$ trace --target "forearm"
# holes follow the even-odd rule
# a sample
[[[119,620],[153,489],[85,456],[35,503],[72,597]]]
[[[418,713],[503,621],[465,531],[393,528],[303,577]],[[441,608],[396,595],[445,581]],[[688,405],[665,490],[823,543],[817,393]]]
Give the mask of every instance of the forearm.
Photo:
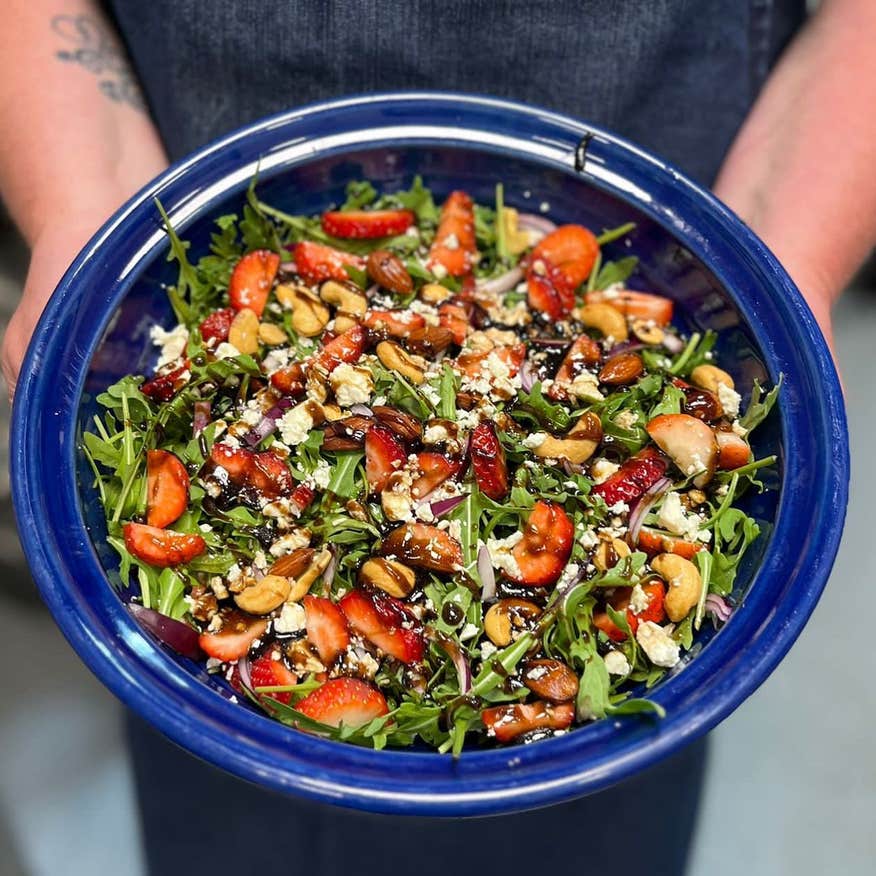
[[[876,239],[876,80],[876,4],[870,0],[827,0],[782,58],[733,145],[715,185],[716,192],[759,233],[791,273],[823,327],[829,334],[829,307],[874,246]]]
[[[4,0],[0,5],[6,25],[0,33],[0,195],[29,244],[33,245],[48,225],[81,216],[96,225],[167,163],[160,140],[142,102],[118,40],[102,16],[97,3],[90,0]]]

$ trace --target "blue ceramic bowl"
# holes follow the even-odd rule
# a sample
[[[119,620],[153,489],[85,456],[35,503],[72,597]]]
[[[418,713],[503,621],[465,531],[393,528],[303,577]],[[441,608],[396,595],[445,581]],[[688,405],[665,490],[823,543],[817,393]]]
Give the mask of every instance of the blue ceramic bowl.
[[[113,692],[177,743],[233,773],[273,788],[351,807],[402,814],[473,815],[536,807],[592,792],[634,774],[705,732],[734,710],[773,670],[803,628],[825,584],[841,536],[849,475],[846,424],[836,373],[821,334],[794,285],[764,245],[720,203],[664,163],[607,133],[552,113],[496,100],[441,94],[400,94],[342,100],[276,116],[228,137],[175,165],[124,206],[89,243],[60,283],[39,325],[24,366],[14,408],[12,465],[15,504],[22,541],[39,589],[62,630],[82,659]],[[764,523],[764,533],[741,575],[742,605],[719,634],[703,633],[697,657],[649,693],[667,710],[666,720],[607,720],[534,745],[465,752],[458,760],[425,751],[371,751],[295,732],[229,700],[229,691],[194,664],[169,652],[135,623],[110,581],[115,565],[104,540],[103,518],[78,444],[95,411],[94,395],[126,373],[146,370],[155,356],[148,340],[149,325],[173,321],[161,284],[175,279],[153,199],[157,196],[195,253],[206,249],[213,218],[236,210],[258,165],[262,198],[292,212],[316,212],[339,199],[348,181],[365,177],[390,190],[408,185],[419,172],[440,198],[456,186],[489,203],[497,180],[502,180],[510,203],[524,210],[548,201],[552,218],[602,228],[635,220],[632,248],[641,258],[641,286],[671,296],[688,328],[719,328],[722,358],[747,394],[753,380],[785,379],[780,406],[756,435],[756,450],[780,456],[774,491],[752,498],[747,509]],[[620,242],[608,254],[626,251]]]

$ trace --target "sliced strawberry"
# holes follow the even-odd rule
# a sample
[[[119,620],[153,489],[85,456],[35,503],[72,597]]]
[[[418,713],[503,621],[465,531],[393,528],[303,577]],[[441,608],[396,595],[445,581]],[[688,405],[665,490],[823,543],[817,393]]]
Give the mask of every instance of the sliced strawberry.
[[[340,600],[339,606],[353,630],[363,636],[385,653],[407,664],[421,661],[425,651],[425,640],[422,632],[401,601],[380,593],[369,594],[361,590],[352,590]]]
[[[478,487],[487,497],[498,502],[507,495],[509,488],[507,464],[504,450],[498,438],[494,425],[489,421],[479,423],[472,433],[469,447],[473,470]]]
[[[188,381],[190,374],[190,363],[186,359],[182,364],[171,370],[157,375],[150,380],[144,382],[140,388],[141,392],[155,402],[166,402],[171,400]]]
[[[344,281],[349,280],[349,274],[345,269],[345,265],[351,266],[363,271],[365,267],[365,261],[356,255],[339,250],[329,246],[308,241],[303,241],[298,243],[293,247],[292,256],[296,266],[297,273],[309,283],[319,283],[329,279]]]
[[[665,326],[671,322],[673,313],[673,303],[671,299],[655,294],[623,289],[616,291],[591,291],[586,293],[585,299],[586,303],[606,303],[618,310],[627,317],[644,320],[651,321],[660,326]]]
[[[184,465],[174,454],[161,450],[149,450],[147,454],[147,525],[162,528],[175,522],[186,510],[189,494],[189,477]]]
[[[409,210],[351,210],[349,211],[331,211],[323,214],[321,222],[323,230],[329,235],[337,238],[371,239],[398,235],[404,233],[414,222],[416,216]]]
[[[300,363],[294,363],[288,367],[275,372],[271,376],[270,381],[273,386],[285,395],[291,397],[296,398],[304,395],[306,388],[306,376],[303,368]]]
[[[449,458],[440,452],[420,452],[417,458],[420,475],[415,479],[411,488],[411,493],[414,498],[420,499],[429,494],[448,479],[458,474],[462,467],[462,463],[458,460]]]
[[[540,500],[533,506],[523,530],[523,539],[514,546],[512,552],[520,571],[520,576],[509,576],[513,581],[528,586],[546,586],[556,583],[568,561],[574,538],[574,525],[562,507],[552,502]]]
[[[358,361],[365,349],[367,342],[367,330],[358,323],[326,342],[323,347],[316,355],[313,364],[329,375],[338,365],[344,363],[352,364]]]
[[[442,207],[438,228],[426,264],[432,272],[439,265],[451,276],[460,277],[471,272],[476,254],[475,224],[472,199],[464,192],[455,190],[447,199]]]
[[[279,268],[280,260],[279,255],[268,250],[255,250],[244,255],[236,264],[229,281],[229,299],[232,308],[237,311],[247,308],[255,312],[257,316],[261,317]]]
[[[295,506],[299,515],[310,506],[316,495],[314,490],[303,482],[294,488],[290,497],[290,503]]]
[[[751,451],[747,442],[741,437],[733,432],[727,431],[716,431],[715,435],[718,448],[718,468],[725,470],[732,470],[747,464],[751,458]]]
[[[462,564],[462,552],[460,543],[444,530],[432,525],[417,523],[408,523],[400,526],[390,532],[383,541],[380,554],[389,558],[393,558],[410,566],[446,573],[458,571]]]
[[[373,425],[366,434],[364,443],[365,449],[366,476],[371,492],[378,493],[385,489],[391,475],[402,468],[407,460],[407,455],[403,446],[393,431],[383,425]]]
[[[272,648],[261,655],[250,664],[250,678],[254,692],[259,693],[258,688],[280,686],[291,686],[298,683],[298,676],[288,668],[281,659],[274,659],[274,654],[279,654],[279,649]],[[262,694],[287,705],[291,704],[292,692],[267,691]]]
[[[661,553],[672,553],[692,560],[696,553],[706,547],[701,543],[696,543],[672,536],[656,532],[648,527],[641,527],[636,548],[645,552],[651,557]]]
[[[316,647],[321,661],[327,666],[331,665],[335,660],[348,646],[350,639],[345,617],[339,607],[326,598],[306,594],[303,600],[306,616],[306,630],[308,640]]]
[[[333,727],[338,727],[342,724],[348,727],[359,727],[389,712],[385,698],[376,688],[358,679],[348,678],[335,678],[327,681],[319,688],[311,692],[297,704],[296,709],[311,719]]]
[[[644,449],[621,465],[619,469],[604,482],[593,487],[591,495],[602,497],[609,508],[619,502],[630,504],[639,498],[658,480],[665,475],[667,468],[667,461],[656,449],[648,447]]]
[[[465,341],[471,326],[467,309],[461,304],[456,301],[449,301],[440,305],[438,309],[440,327],[449,330],[453,336],[454,343],[461,346]]]
[[[542,701],[537,701],[530,703],[515,703],[484,709],[481,714],[482,720],[489,733],[500,742],[509,742],[521,735],[536,730],[545,729],[560,730],[568,728],[574,719],[575,708],[572,703],[553,704]]]
[[[711,479],[718,459],[718,448],[714,433],[704,421],[690,415],[689,414],[662,414],[655,417],[646,425],[646,430],[655,443],[671,458],[673,462],[686,476],[695,475],[693,482],[695,486],[701,487]]]
[[[637,615],[629,607],[632,588],[624,588],[615,594],[611,601],[612,607],[615,611],[621,612],[626,611],[626,618],[631,632],[634,636],[640,622],[651,621],[655,623],[661,623],[665,618],[664,602],[665,598],[665,586],[660,580],[641,585],[648,598],[647,607]],[[594,612],[593,619],[593,624],[615,642],[623,641],[626,637],[626,633],[616,626],[607,612]]]
[[[530,307],[543,313],[551,320],[559,320],[568,316],[575,304],[575,291],[587,279],[599,253],[599,246],[592,232],[580,225],[564,225],[549,234],[534,248],[527,261],[527,284]]]
[[[586,335],[581,335],[572,344],[566,354],[555,376],[554,382],[549,387],[546,394],[551,398],[557,400],[565,400],[568,396],[566,388],[577,376],[589,367],[597,366],[601,361],[602,355],[600,347],[593,339]]]
[[[294,488],[294,482],[286,462],[272,450],[257,452],[244,448],[233,448],[226,444],[217,441],[211,449],[211,460],[215,465],[220,466],[228,472],[229,480],[240,489],[248,489],[256,492],[264,498],[272,499],[291,494]]]
[[[181,533],[143,524],[129,523],[123,527],[125,546],[130,553],[144,562],[157,567],[168,567],[188,563],[206,550],[206,543],[200,535]]]
[[[236,311],[232,308],[225,308],[210,313],[201,323],[199,328],[202,339],[206,344],[214,346],[227,341],[231,325],[236,315]]]
[[[223,614],[223,623],[220,631],[203,633],[199,638],[199,645],[207,655],[223,662],[234,662],[247,654],[252,643],[264,633],[267,627],[267,620],[251,616],[235,610]]]
[[[423,316],[410,310],[369,310],[362,319],[363,324],[377,335],[400,338],[406,338],[414,331],[425,327],[425,320]]]

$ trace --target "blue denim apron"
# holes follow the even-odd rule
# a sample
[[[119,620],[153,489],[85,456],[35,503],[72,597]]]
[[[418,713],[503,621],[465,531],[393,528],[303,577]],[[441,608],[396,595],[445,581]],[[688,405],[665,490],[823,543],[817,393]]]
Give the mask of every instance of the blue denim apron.
[[[666,158],[708,185],[777,57],[805,16],[805,0],[415,0],[350,0],[287,2],[272,0],[109,0],[171,158],[177,158],[233,128],[289,107],[346,94],[405,89],[443,89],[492,94],[552,108],[614,130]],[[283,798],[241,782],[195,760],[132,717],[129,727],[150,872],[164,876],[190,869],[217,874],[309,872],[321,875],[384,873],[400,867],[419,876],[541,872],[555,866],[583,874],[636,870],[654,876],[683,874],[702,783],[706,745],[697,743],[642,775],[605,792],[572,803],[522,815],[464,821],[371,816]]]

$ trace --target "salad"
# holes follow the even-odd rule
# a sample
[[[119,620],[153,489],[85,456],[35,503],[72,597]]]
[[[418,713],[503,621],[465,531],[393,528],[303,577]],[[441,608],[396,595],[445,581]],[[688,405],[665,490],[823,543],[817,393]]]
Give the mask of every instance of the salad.
[[[225,678],[238,694],[277,720],[306,731],[377,748],[421,743],[457,755],[465,745],[528,742],[607,716],[662,711],[641,693],[689,659],[695,633],[708,617],[716,626],[731,616],[736,569],[760,529],[736,504],[744,490],[764,489],[774,457],[754,459],[748,439],[778,395],[755,384],[745,411],[732,378],[714,358],[715,333],[682,334],[673,324],[670,298],[628,288],[637,257],[609,258],[612,249],[635,252],[635,225],[595,232],[506,207],[501,184],[489,206],[455,190],[440,205],[418,178],[408,191],[379,194],[368,181],[349,185],[345,203],[319,216],[289,215],[259,200],[253,183],[240,213],[219,218],[209,251],[195,262],[161,210],[180,277],[167,291],[178,325],[150,330],[160,355],[152,375],[128,375],[97,397],[102,411],[82,441],[106,515],[109,543],[119,555],[118,586],[140,585],[130,611],[168,645]]]

